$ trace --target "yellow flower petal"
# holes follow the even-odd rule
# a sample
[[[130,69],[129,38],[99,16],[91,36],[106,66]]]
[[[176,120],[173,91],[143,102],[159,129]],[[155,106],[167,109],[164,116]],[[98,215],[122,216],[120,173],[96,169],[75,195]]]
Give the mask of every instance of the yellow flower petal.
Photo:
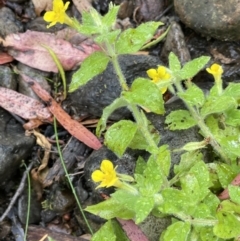
[[[53,11],[48,11],[50,12],[46,12],[43,17],[44,21],[49,22],[51,22],[55,17],[55,12]]]
[[[102,181],[104,177],[104,173],[99,170],[95,170],[92,174],[91,177],[94,182],[98,182]]]
[[[68,7],[70,3],[69,1],[65,3],[64,9],[67,10]]]
[[[54,0],[53,3],[53,9],[54,11],[58,11],[64,8],[64,4],[62,0]]]
[[[217,64],[213,64],[211,67],[206,69],[208,73],[212,74],[214,76],[221,76],[223,72],[223,70],[222,66],[221,66]]]
[[[155,79],[156,79],[157,75],[157,73],[156,69],[150,69],[148,70],[147,71],[147,75],[150,77],[148,78]]]
[[[103,160],[101,164],[100,169],[104,172],[110,172],[115,171],[113,165],[111,161],[107,160]]]

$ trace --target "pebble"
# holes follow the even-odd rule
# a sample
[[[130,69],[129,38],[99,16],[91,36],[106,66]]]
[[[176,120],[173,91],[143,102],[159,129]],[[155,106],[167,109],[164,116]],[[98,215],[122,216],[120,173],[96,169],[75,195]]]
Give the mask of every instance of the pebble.
[[[27,160],[26,158],[28,157],[35,142],[35,137],[29,137],[25,136],[25,132],[21,124],[17,123],[13,117],[8,113],[4,110],[0,108],[0,186],[4,186],[7,181],[12,178],[22,162],[22,160]]]
[[[240,24],[240,5],[238,0],[227,0],[229,1],[221,0],[207,0],[203,1],[195,0],[174,0],[174,4],[175,10],[182,22],[188,27],[205,36],[214,38],[226,41],[228,40],[235,41],[240,39],[240,30],[239,32]]]
[[[4,7],[0,9],[0,36],[4,38],[5,37],[9,34],[13,33],[22,32],[23,32],[23,24],[16,18],[16,14],[10,9],[6,7]]]

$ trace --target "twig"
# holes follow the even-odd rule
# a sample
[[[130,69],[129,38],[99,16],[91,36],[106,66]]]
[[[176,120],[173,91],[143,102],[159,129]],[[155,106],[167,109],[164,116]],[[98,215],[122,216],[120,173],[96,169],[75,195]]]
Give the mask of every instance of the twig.
[[[2,222],[8,214],[12,208],[16,201],[18,197],[19,197],[23,190],[25,185],[25,183],[27,176],[28,172],[30,171],[33,165],[33,162],[31,162],[28,166],[25,172],[24,173],[19,186],[11,200],[11,201],[8,206],[8,207],[1,217],[0,218],[0,222]]]

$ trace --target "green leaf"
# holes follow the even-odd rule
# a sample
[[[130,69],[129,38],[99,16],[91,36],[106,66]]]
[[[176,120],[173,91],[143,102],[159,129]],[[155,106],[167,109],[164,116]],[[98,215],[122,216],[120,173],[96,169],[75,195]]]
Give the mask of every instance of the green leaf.
[[[152,196],[158,192],[159,192],[160,189],[163,182],[163,179],[161,167],[157,165],[157,164],[155,160],[155,155],[151,155],[147,162],[147,166],[145,170],[144,171],[144,184],[142,184],[139,188],[140,191],[142,195],[147,197]]]
[[[194,84],[191,84],[191,85],[185,92],[179,93],[178,94],[179,97],[185,101],[188,105],[192,106],[196,106],[197,108],[201,107],[204,103],[205,101],[205,97],[203,92],[199,87]]]
[[[230,109],[236,108],[237,106],[236,100],[233,98],[229,96],[225,96],[223,95],[221,96],[209,98],[207,100],[204,104],[201,110],[201,115],[204,117],[214,113],[220,113]]]
[[[221,238],[225,239],[236,238],[240,235],[240,231],[239,226],[240,228],[240,222],[236,216],[234,214],[226,212],[221,212],[221,211],[217,213],[218,221],[218,223],[214,226],[213,231],[215,235]]]
[[[102,133],[106,128],[107,121],[109,117],[116,109],[127,106],[128,104],[128,103],[124,98],[120,97],[120,98],[115,99],[110,105],[104,108],[103,113],[98,123],[96,131],[97,135],[97,136],[101,136]]]
[[[180,70],[181,68],[181,64],[177,56],[172,52],[170,52],[168,59],[169,57],[169,69],[174,72],[176,72]]]
[[[208,141],[204,140],[200,142],[190,142],[186,144],[182,147],[178,149],[174,150],[175,151],[182,151],[180,150],[189,151],[193,151],[204,148],[209,144]]]
[[[95,21],[91,14],[88,12],[83,11],[82,14],[82,23],[83,24],[79,25],[78,30],[79,32],[85,35],[91,35],[101,33],[100,29],[98,28],[100,27],[95,24]],[[92,11],[96,11],[95,9]]]
[[[224,147],[224,151],[228,153],[234,154],[236,157],[240,156],[240,147],[239,149],[240,142],[239,135],[236,135],[232,136],[228,136],[222,137],[220,141],[219,141],[222,147]]]
[[[185,64],[182,69],[178,72],[182,80],[191,78],[195,76],[207,63],[210,59],[210,57],[206,56],[202,56],[200,57],[195,59]]]
[[[140,174],[142,175],[147,166],[147,164],[145,160],[140,156],[139,156],[137,160],[134,173],[136,174]]]
[[[170,225],[162,236],[164,237],[160,239],[163,241],[187,241],[188,239],[189,233],[190,235],[191,228],[190,224],[185,222],[179,221]]]
[[[191,200],[191,205],[193,200],[196,205],[201,199],[200,196],[200,187],[198,181],[196,177],[190,173],[191,174],[186,174],[185,176],[180,179],[182,190],[187,197]]]
[[[237,174],[230,165],[229,165],[222,163],[217,165],[217,169],[216,169],[219,180],[223,188],[226,188],[230,182],[234,179]]]
[[[107,41],[112,44],[114,43],[121,32],[121,30],[119,29],[114,31],[113,31],[105,33],[106,34],[102,34],[94,38],[94,41],[99,44],[100,44]]]
[[[207,205],[207,206],[210,211],[211,217],[215,217],[216,215],[216,211],[219,206],[220,202],[219,198],[214,194],[210,192],[208,194],[203,201],[204,204]]]
[[[117,206],[118,205],[127,209],[128,210],[130,210],[135,216],[136,210],[135,208],[137,200],[140,198],[140,195],[135,195],[129,192],[130,191],[122,190],[117,190],[115,193],[111,194],[111,197],[118,202]]]
[[[223,94],[224,95],[232,97],[237,100],[239,100],[240,98],[240,83],[229,83],[229,84],[224,91]]]
[[[225,111],[226,118],[225,123],[228,125],[233,126],[235,127],[240,126],[240,110],[236,109],[231,109],[227,111]]]
[[[200,239],[198,240],[205,241],[223,241],[225,240],[218,238],[215,234],[214,236],[213,229],[212,227],[198,227],[198,228],[200,235]]]
[[[171,130],[181,130],[190,128],[196,125],[197,124],[196,122],[190,114],[189,111],[185,110],[175,110],[177,111],[172,111],[166,118],[165,123],[168,124],[168,128]]]
[[[105,139],[104,144],[117,155],[120,157],[121,156],[122,156],[134,137],[138,128],[136,123],[133,122],[128,120],[122,120],[118,122],[113,124],[107,131],[105,135]]]
[[[73,92],[74,91],[81,86],[85,84],[95,76],[99,74],[105,70],[109,61],[109,57],[108,57],[102,52],[96,51],[85,59],[82,63],[80,69],[73,75],[71,84],[70,84],[69,88],[69,92]]]
[[[176,174],[180,174],[188,172],[194,164],[198,162],[203,160],[203,158],[202,153],[201,153],[197,151],[191,151],[193,152],[188,152],[184,153],[181,155],[181,159],[179,164],[174,166],[174,173]]]
[[[236,202],[234,203],[240,204],[240,188],[239,186],[229,185],[228,184],[228,189],[231,201]]]
[[[119,9],[120,6],[117,6],[110,3],[109,6],[108,12],[103,16],[102,21],[103,25],[108,28],[111,29],[115,23],[117,18],[117,16]]]
[[[129,103],[133,103],[142,106],[155,113],[159,114],[163,114],[164,112],[164,101],[163,101],[161,92],[156,85],[147,79],[142,78],[139,78],[135,79],[129,91],[123,91],[122,95]]]
[[[185,193],[177,189],[171,188],[167,188],[162,191],[163,200],[164,202],[157,208],[163,213],[168,214],[181,213],[190,211],[191,213],[189,202],[189,197],[186,196]]]
[[[170,171],[171,163],[171,156],[168,145],[163,145],[159,147],[159,150],[156,157],[156,162],[159,166],[160,167],[161,167],[163,173],[167,178],[168,176]]]
[[[159,22],[153,22],[149,21],[140,25],[136,28],[134,29],[130,28],[124,31],[120,36],[117,41],[115,46],[117,54],[128,54],[137,52],[146,42],[152,38],[154,34],[157,29],[163,23]]]
[[[85,210],[100,217],[108,220],[116,217],[126,219],[132,219],[134,216],[135,215],[133,211],[131,211],[124,206],[119,203],[116,199],[112,198],[108,199],[95,205],[88,206]]]
[[[233,202],[229,200],[225,200],[221,202],[221,205],[219,211],[225,212],[236,213],[238,216],[240,213],[240,205]]]
[[[149,214],[152,210],[154,206],[154,198],[152,197],[140,197],[137,201],[135,205],[136,216],[135,219],[136,224],[138,224],[142,222]]]
[[[208,188],[212,186],[212,183],[211,183],[209,171],[207,166],[204,162],[203,160],[196,162],[192,167],[189,172],[189,173],[194,175],[197,179],[202,192],[203,192],[204,198],[206,193],[207,195],[208,191]]]
[[[118,221],[114,219],[112,220],[111,221],[112,225],[114,230],[114,232],[116,236],[116,241],[130,241],[127,236],[125,232],[123,230],[121,226],[118,222]],[[101,241],[100,239],[99,241]]]
[[[96,233],[95,233],[91,239],[91,241],[110,241],[108,240],[115,241],[116,239],[116,235],[115,235],[113,227],[111,221],[106,222]]]
[[[151,152],[149,144],[139,128],[138,129],[134,137],[129,145],[130,148],[135,149],[146,150],[150,152]],[[160,140],[160,136],[159,133],[152,124],[148,121],[148,123],[147,127],[152,138],[156,144],[156,145],[158,144]]]

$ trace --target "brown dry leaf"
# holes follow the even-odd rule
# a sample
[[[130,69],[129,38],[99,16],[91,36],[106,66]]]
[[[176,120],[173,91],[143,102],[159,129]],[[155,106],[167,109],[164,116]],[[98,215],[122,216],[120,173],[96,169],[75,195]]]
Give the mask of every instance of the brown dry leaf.
[[[92,7],[92,0],[73,0],[73,2],[79,12],[82,13],[83,11],[88,12],[89,12]]]
[[[97,50],[99,50],[98,46],[86,40],[76,47],[72,46],[68,41],[58,38],[55,34],[42,32],[30,31],[24,33],[12,34],[8,35],[4,40],[2,40],[4,46],[8,48],[8,52],[17,60],[31,67],[45,71],[54,72],[59,72],[56,65],[48,51],[42,45],[48,46],[57,56],[64,70],[70,70],[81,63],[84,59]]]
[[[54,1],[50,0],[40,0],[42,1],[36,0],[32,0],[37,16],[40,16],[42,11],[48,11],[52,10],[52,2]]]

